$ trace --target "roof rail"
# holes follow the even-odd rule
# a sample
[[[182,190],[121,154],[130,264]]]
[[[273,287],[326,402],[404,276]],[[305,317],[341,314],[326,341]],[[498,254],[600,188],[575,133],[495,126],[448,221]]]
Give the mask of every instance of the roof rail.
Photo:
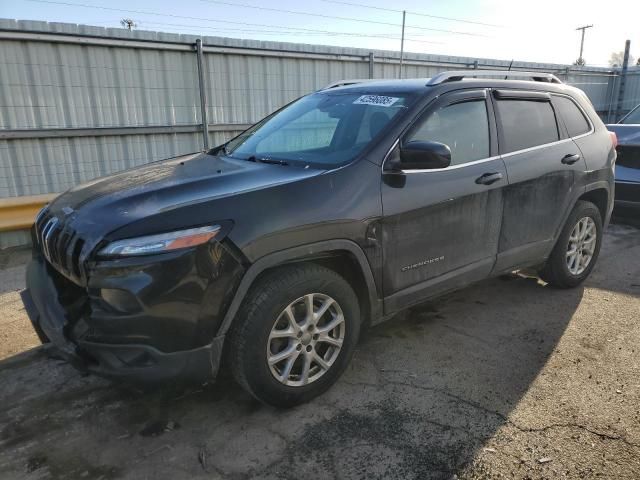
[[[468,77],[492,77],[496,76],[513,77],[530,77],[532,81],[554,83],[563,83],[554,75],[549,73],[545,73],[521,71],[479,70],[464,70],[460,71],[451,71],[443,72],[433,77],[427,82],[426,86],[432,86],[447,82],[458,81]]]
[[[374,81],[374,79],[344,79],[346,80],[341,80],[334,82],[331,83],[322,88],[321,90],[325,90],[339,87],[368,82]]]

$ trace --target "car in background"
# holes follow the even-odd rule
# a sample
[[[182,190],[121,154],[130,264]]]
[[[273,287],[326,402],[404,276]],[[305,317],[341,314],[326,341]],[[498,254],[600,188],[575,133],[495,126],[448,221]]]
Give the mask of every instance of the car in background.
[[[617,154],[615,181],[615,203],[616,207],[640,209],[640,103],[616,124],[607,125],[608,130],[616,134],[618,143],[616,148]]]

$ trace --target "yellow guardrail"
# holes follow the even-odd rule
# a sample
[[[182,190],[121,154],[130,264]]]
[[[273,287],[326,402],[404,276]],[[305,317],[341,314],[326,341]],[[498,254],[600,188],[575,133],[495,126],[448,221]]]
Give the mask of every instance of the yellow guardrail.
[[[47,203],[54,199],[59,194],[45,194],[43,195],[27,196],[15,197],[0,199],[0,232],[25,229],[30,228],[34,221],[35,217],[41,208]]]

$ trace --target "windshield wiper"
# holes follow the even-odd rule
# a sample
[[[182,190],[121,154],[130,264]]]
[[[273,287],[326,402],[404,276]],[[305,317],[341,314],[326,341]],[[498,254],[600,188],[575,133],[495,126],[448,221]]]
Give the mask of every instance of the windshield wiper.
[[[287,166],[289,165],[289,163],[283,160],[267,158],[259,158],[254,155],[251,155],[244,160],[254,162],[259,162],[269,164],[274,164],[278,165]]]
[[[275,164],[285,166],[289,166],[289,163],[283,160],[264,158],[260,158],[256,160],[262,163],[273,164]]]
[[[221,153],[224,155],[228,155],[229,152],[227,151],[226,144],[223,144],[210,150],[209,154],[214,155],[218,155]]]

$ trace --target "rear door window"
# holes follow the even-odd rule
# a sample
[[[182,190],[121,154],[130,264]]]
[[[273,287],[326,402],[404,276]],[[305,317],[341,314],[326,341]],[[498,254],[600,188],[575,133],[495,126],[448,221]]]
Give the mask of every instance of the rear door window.
[[[502,133],[500,150],[503,154],[554,142],[560,140],[554,111],[549,101],[540,101],[509,99],[497,100],[498,122]]]
[[[582,112],[576,104],[570,98],[562,96],[554,96],[554,104],[560,116],[564,122],[570,136],[573,137],[589,132],[591,129],[590,125]]]

